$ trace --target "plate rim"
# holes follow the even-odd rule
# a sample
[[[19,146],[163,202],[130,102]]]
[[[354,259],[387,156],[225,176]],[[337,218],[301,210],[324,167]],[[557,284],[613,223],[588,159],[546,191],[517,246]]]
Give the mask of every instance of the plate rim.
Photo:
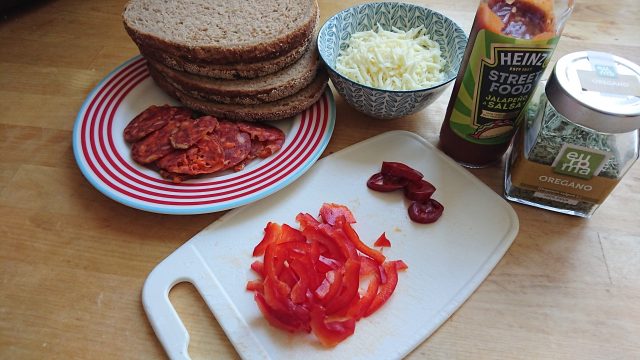
[[[217,203],[202,205],[188,205],[184,206],[170,205],[156,205],[146,201],[133,199],[117,191],[110,189],[104,182],[97,178],[97,174],[87,165],[88,161],[84,155],[80,142],[83,135],[81,131],[88,108],[100,90],[104,88],[107,82],[128,66],[144,57],[139,54],[120,64],[103,77],[92,89],[85,98],[76,116],[72,132],[72,144],[74,156],[77,165],[86,180],[97,190],[106,197],[123,205],[136,209],[153,213],[173,215],[190,215],[211,213],[233,209],[262,199],[283,189],[294,182],[311,168],[324,152],[332,137],[335,126],[336,116],[335,100],[331,89],[328,85],[318,101],[326,97],[327,109],[324,115],[327,119],[324,134],[320,137],[316,149],[309,154],[308,159],[304,161],[296,168],[294,172],[264,189],[229,202]],[[207,187],[203,187],[201,191],[207,191]],[[140,85],[138,84],[131,89]]]

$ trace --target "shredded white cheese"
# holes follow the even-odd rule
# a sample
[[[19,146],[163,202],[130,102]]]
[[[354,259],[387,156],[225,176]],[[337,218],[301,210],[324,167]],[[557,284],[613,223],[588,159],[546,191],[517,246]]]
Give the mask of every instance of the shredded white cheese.
[[[438,43],[430,39],[423,26],[404,31],[394,28],[389,31],[384,29],[378,24],[377,31],[372,30],[354,33],[347,42],[347,47],[340,52],[336,60],[336,70],[344,76],[356,82],[371,87],[390,90],[415,90],[433,86],[444,80],[443,69],[445,65]]]

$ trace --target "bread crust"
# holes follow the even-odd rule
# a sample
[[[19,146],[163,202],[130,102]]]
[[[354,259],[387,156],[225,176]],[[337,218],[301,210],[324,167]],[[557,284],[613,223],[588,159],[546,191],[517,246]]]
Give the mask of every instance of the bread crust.
[[[293,94],[301,90],[313,81],[320,65],[316,48],[315,46],[294,64],[278,72],[254,79],[234,80],[222,80],[190,74],[172,69],[148,58],[148,65],[163,75],[164,79],[176,89],[195,98],[223,103],[242,104],[256,104],[275,101]]]
[[[240,121],[274,121],[292,117],[308,108],[316,102],[322,95],[328,83],[328,76],[325,69],[319,71],[314,79],[308,86],[294,94],[284,98],[272,102],[249,106],[237,104],[226,104],[207,101],[195,98],[184,93],[174,87],[158,72],[149,67],[150,74],[158,86],[165,92],[179,101],[185,106],[202,113],[215,116],[224,119]]]
[[[168,40],[136,28],[128,23],[127,12],[131,2],[126,5],[122,15],[124,27],[131,39],[137,44],[139,48],[153,50],[183,59],[188,62],[207,62],[213,64],[222,64],[265,61],[274,58],[281,57],[299,47],[310,37],[316,26],[319,16],[319,10],[317,2],[313,0],[310,15],[301,26],[288,33],[281,34],[262,43],[233,46],[220,46],[213,44],[195,46]]]
[[[215,64],[204,62],[191,62],[170,54],[164,53],[154,49],[139,48],[140,52],[145,58],[153,60],[175,70],[180,71],[188,72],[192,74],[221,79],[245,79],[254,78],[271,74],[283,69],[299,60],[309,48],[313,42],[310,37],[298,47],[287,53],[281,56],[257,62],[247,62],[223,64]]]

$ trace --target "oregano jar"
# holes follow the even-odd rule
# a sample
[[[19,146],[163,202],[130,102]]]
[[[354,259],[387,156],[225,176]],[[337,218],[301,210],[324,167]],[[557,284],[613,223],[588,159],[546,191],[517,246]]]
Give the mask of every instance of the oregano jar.
[[[576,216],[590,217],[603,202],[639,157],[640,95],[640,67],[628,60],[606,53],[586,51],[569,54],[558,60],[548,81],[540,85],[526,108],[523,124],[515,138],[511,152],[506,164],[504,188],[505,196],[509,200]]]

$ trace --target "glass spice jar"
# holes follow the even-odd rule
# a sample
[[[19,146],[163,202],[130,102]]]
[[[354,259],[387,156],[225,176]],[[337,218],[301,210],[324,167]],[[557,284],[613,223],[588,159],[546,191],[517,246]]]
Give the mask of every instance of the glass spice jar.
[[[640,102],[640,67],[628,60],[606,53],[586,51],[566,55],[557,62],[548,81],[540,84],[528,105],[524,114],[523,123],[516,136],[505,169],[504,193],[506,198],[512,201],[576,216],[590,217],[605,200],[639,156]]]

